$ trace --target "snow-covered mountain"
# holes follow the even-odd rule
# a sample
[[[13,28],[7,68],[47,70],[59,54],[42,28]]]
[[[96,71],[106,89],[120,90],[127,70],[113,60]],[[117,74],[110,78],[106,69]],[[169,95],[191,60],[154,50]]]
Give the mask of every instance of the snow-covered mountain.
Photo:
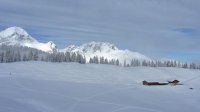
[[[120,63],[124,63],[125,59],[127,64],[131,62],[132,59],[145,60],[149,60],[149,58],[141,54],[136,52],[132,52],[128,50],[121,50],[119,49],[114,45],[110,43],[106,42],[92,42],[84,44],[80,46],[71,45],[67,47],[64,49],[59,50],[57,49],[55,44],[51,41],[50,41],[47,43],[43,43],[39,42],[30,35],[23,29],[19,27],[12,27],[5,29],[6,30],[0,32],[0,45],[3,44],[10,45],[25,46],[38,49],[47,52],[53,52],[54,50],[62,52],[73,52],[81,54],[85,57],[87,62],[89,62],[89,59],[95,57],[93,56],[103,57],[109,60],[113,59],[117,60],[118,59]]]
[[[56,45],[51,41],[50,41],[46,43],[41,43],[39,42],[28,34],[25,30],[19,27],[12,27],[5,29],[6,30],[0,32],[0,45],[4,44],[7,45],[12,45],[25,46],[38,49],[46,52],[53,52],[51,51],[56,50]]]
[[[106,42],[89,42],[91,43],[87,43],[80,46],[77,46],[73,45],[69,46],[62,50],[60,51],[67,52],[75,52],[81,54],[86,57],[86,61],[88,62],[90,58],[93,58],[95,56],[107,58],[109,60],[114,59],[118,59],[120,63],[124,63],[124,61],[125,59],[127,63],[130,63],[132,59],[145,60],[150,60],[149,58],[141,54],[136,52],[132,52],[128,50],[121,50],[119,49],[114,45],[110,43]]]

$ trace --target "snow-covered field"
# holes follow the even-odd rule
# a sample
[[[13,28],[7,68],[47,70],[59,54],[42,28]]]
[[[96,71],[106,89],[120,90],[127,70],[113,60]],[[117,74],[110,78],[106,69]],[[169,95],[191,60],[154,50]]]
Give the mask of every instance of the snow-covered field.
[[[0,64],[0,112],[200,112],[200,70],[194,70],[175,68],[150,68],[142,67],[128,68],[106,65],[85,64],[67,63],[58,63],[36,62],[22,62],[16,63]],[[144,80],[165,82],[174,79],[178,79],[185,85],[173,86],[168,85],[166,86],[144,86],[140,83]]]

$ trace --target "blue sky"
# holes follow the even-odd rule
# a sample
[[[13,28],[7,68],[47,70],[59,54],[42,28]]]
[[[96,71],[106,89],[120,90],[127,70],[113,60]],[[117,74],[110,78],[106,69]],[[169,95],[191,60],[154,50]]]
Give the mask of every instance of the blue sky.
[[[29,32],[32,36],[42,42],[53,41],[60,49],[71,44],[75,44],[79,45],[91,41],[102,41],[111,42],[121,49],[127,49],[139,52],[150,57],[157,58],[172,58],[189,61],[200,61],[200,13],[199,15],[200,7],[200,0],[0,0],[0,31],[11,26],[18,26],[23,28]]]

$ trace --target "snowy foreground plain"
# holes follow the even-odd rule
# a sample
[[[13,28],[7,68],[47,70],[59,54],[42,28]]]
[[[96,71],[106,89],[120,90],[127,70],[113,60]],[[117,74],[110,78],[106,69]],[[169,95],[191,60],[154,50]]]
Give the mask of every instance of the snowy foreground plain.
[[[106,65],[85,64],[67,63],[30,62],[22,62],[18,63],[0,64],[0,112],[200,112],[200,70],[194,70],[175,68],[156,68],[142,67],[128,68]],[[168,85],[166,86],[143,86],[140,82],[144,80],[165,82],[174,79],[178,79],[185,85],[173,86]],[[188,88],[195,88],[192,90]]]

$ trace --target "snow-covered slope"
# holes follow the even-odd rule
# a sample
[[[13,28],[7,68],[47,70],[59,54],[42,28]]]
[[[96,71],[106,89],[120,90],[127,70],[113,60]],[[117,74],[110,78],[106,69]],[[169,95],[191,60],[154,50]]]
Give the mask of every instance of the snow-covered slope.
[[[65,63],[30,62],[26,62],[22,63],[0,63],[0,112],[199,112],[200,108],[199,106],[200,96],[200,70],[194,70],[174,68],[159,68],[141,67],[127,68],[105,65],[87,64]],[[140,82],[144,80],[165,82],[172,79],[177,79],[185,85],[173,86],[168,85],[166,86],[143,86]]]
[[[107,42],[89,42],[91,43],[87,43],[80,46],[71,45],[66,48],[60,51],[67,52],[77,52],[85,56],[87,61],[88,62],[90,58],[93,58],[95,56],[107,58],[108,60],[115,59],[119,59],[119,62],[123,64],[125,59],[127,63],[130,63],[132,59],[145,60],[149,60],[149,58],[141,54],[136,52],[132,52],[128,50],[122,50],[118,49],[115,45],[112,44]]]
[[[25,30],[19,27],[12,27],[5,29],[6,30],[0,32],[0,46],[1,44],[10,45],[14,45],[25,46],[38,49],[46,52],[53,52],[51,51],[56,50],[56,45],[51,41],[47,43],[41,43],[39,42],[28,34]]]

